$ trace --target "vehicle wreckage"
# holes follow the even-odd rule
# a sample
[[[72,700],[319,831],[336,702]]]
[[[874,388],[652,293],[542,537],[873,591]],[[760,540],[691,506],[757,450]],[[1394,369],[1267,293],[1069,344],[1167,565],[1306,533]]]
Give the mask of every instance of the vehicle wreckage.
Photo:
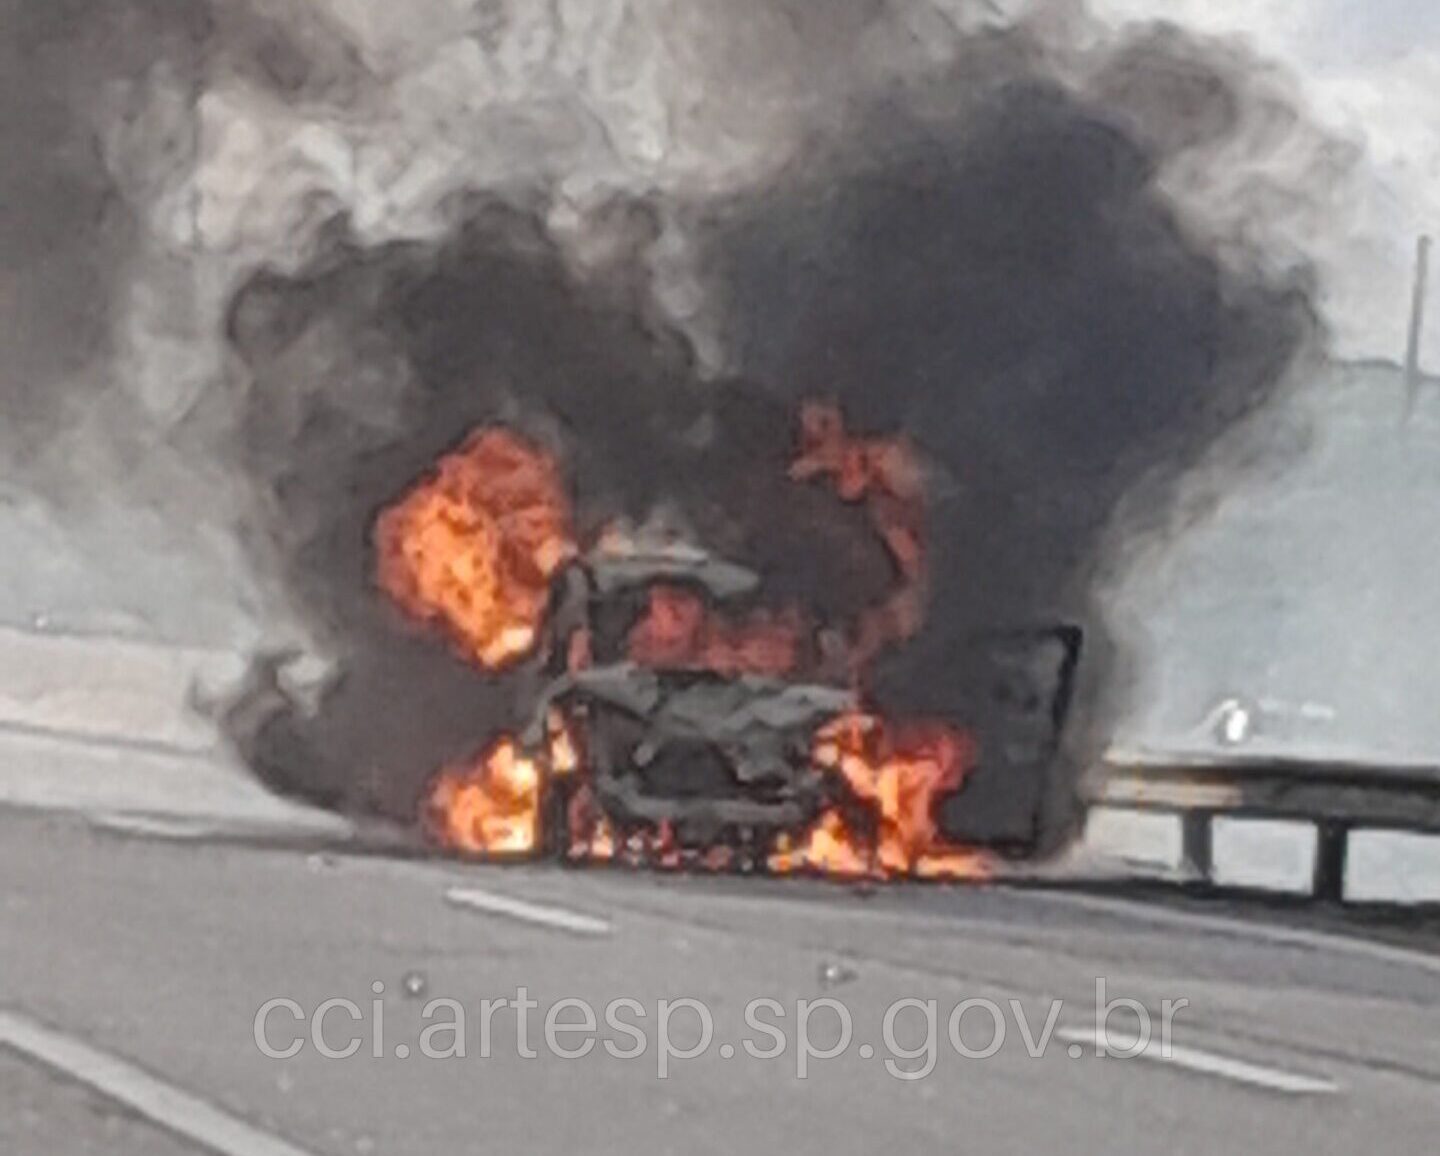
[[[738,613],[753,602],[763,585],[758,574],[679,540],[596,549],[556,574],[544,641],[529,664],[534,694],[527,720],[485,775],[484,794],[468,809],[459,794],[481,782],[473,765],[453,770],[446,790],[432,790],[420,815],[421,828],[453,849],[490,854],[545,853],[572,860],[624,860],[782,871],[815,864],[802,844],[818,831],[851,832],[857,845],[882,847],[886,806],[903,806],[906,765],[893,750],[885,767],[901,767],[887,784],[878,757],[862,779],[849,770],[885,724],[867,713],[863,696],[841,676],[822,678],[633,659],[635,632],[660,591],[703,605],[706,614]],[[922,799],[948,846],[985,847],[1020,853],[1034,850],[1080,647],[1079,631],[1066,628],[978,636],[956,664],[955,677],[972,688],[974,749],[947,780],[933,753],[914,754],[932,787],[950,788]],[[276,726],[290,735],[297,715],[314,715],[331,686],[294,679],[294,655],[257,658],[245,687],[223,709],[224,730],[253,753],[257,736]],[[918,873],[937,860],[917,847],[896,850],[897,872]],[[825,863],[843,874],[863,874],[862,865]],[[575,662],[575,639],[584,638],[584,660]],[[493,821],[485,837],[466,838]],[[470,824],[445,832],[441,823]]]

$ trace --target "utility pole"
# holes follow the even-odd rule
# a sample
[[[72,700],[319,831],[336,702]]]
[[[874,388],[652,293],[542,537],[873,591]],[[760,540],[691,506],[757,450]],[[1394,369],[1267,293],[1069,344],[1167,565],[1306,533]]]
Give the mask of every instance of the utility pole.
[[[1430,236],[1421,236],[1418,240],[1412,308],[1405,365],[1405,387],[1406,391],[1405,418],[1407,422],[1413,414],[1422,382],[1421,354],[1427,293],[1431,240]]]

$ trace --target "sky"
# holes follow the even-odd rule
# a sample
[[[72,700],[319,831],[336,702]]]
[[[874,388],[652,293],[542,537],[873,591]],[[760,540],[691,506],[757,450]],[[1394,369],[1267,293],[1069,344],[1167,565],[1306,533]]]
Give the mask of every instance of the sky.
[[[1334,233],[1315,239],[1315,255],[1321,276],[1323,308],[1332,326],[1337,352],[1349,356],[1401,358],[1404,349],[1417,238],[1422,232],[1440,236],[1440,0],[1089,0],[1092,10],[1110,19],[1170,20],[1222,37],[1238,37],[1277,62],[1294,77],[1316,119],[1340,136],[1362,146],[1361,192],[1353,215],[1333,221]],[[1440,373],[1440,290],[1436,288],[1426,314],[1425,369]],[[1432,268],[1432,285],[1440,281],[1440,268]]]

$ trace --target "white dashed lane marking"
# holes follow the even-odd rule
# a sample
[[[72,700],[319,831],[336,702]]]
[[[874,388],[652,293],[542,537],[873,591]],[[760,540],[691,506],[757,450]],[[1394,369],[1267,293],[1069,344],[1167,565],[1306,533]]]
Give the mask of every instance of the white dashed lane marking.
[[[604,936],[610,933],[612,925],[606,920],[556,907],[540,905],[493,892],[472,888],[452,887],[445,892],[445,900],[452,905],[586,936]]]
[[[1242,1084],[1291,1095],[1311,1095],[1334,1094],[1340,1091],[1339,1085],[1327,1079],[1291,1072],[1194,1048],[1172,1044],[1167,1051],[1159,1039],[1152,1037],[1141,1049],[1139,1037],[1132,1034],[1089,1028],[1057,1029],[1056,1036],[1061,1042],[1081,1046],[1093,1052],[1103,1044],[1108,1051],[1138,1060],[1152,1061]]]

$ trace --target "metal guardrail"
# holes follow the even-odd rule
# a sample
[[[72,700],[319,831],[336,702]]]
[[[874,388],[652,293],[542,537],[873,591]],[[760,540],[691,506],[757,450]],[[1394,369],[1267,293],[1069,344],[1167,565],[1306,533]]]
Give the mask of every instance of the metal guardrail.
[[[1188,868],[1201,878],[1213,877],[1211,823],[1216,817],[1294,820],[1314,823],[1317,833],[1313,896],[1323,900],[1342,901],[1349,835],[1354,828],[1381,829],[1430,834],[1440,833],[1440,767],[1420,764],[1389,765],[1357,760],[1273,756],[1260,758],[1148,757],[1141,759],[1111,757],[1088,778],[1083,789],[1086,802],[1093,805],[1174,814],[1182,820],[1183,854]]]

